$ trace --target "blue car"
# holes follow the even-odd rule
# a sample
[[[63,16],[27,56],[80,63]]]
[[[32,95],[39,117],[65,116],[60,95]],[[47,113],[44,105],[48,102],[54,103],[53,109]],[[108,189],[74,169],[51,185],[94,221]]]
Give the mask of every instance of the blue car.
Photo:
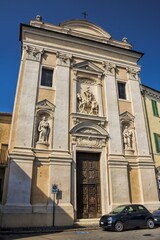
[[[137,204],[132,204],[128,205],[123,205],[116,207],[113,211],[108,214],[102,216],[99,223],[100,227],[101,227],[105,230],[114,230],[118,232],[120,232],[124,230],[125,229],[129,229],[137,227],[146,227],[150,229],[153,229],[155,226],[154,217],[143,205]]]
[[[152,213],[154,217],[154,220],[156,225],[160,225],[160,207]]]

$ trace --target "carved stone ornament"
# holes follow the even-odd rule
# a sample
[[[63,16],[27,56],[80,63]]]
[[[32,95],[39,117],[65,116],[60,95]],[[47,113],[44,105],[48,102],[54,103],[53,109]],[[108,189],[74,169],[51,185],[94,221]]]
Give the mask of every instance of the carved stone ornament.
[[[90,128],[84,128],[79,132],[82,133],[93,134],[97,134],[99,133],[95,130]]]
[[[92,73],[96,75],[101,75],[103,74],[103,70],[96,65],[94,63],[87,60],[82,62],[81,62],[74,64],[73,63],[73,68],[77,70],[77,71],[84,72]]]
[[[109,138],[109,135],[107,131],[102,127],[92,122],[85,121],[87,122],[82,122],[73,127],[71,131],[70,130],[70,134],[72,134],[72,140],[73,140],[72,144],[75,144],[80,147],[85,147],[90,148],[94,147],[97,148],[101,148],[106,146],[106,143]]]
[[[95,85],[96,84],[96,80],[90,79],[80,79],[79,77],[78,81],[79,80],[81,84],[91,85]]]
[[[78,110],[80,113],[84,113],[89,114],[98,115],[98,110],[99,112],[98,105],[98,104],[93,94],[90,89],[90,87],[87,87],[87,89],[83,94],[83,96],[81,93],[77,93]]]
[[[115,75],[115,73],[116,65],[112,63],[108,62],[104,62],[102,63],[104,70],[105,68],[104,74],[107,75]]]
[[[129,75],[129,79],[136,80],[137,80],[139,75],[140,71],[132,68],[126,68],[127,72]]]
[[[38,48],[26,45],[27,46],[24,46],[25,51],[26,49],[27,55],[27,59],[36,61],[40,61],[41,57],[41,56],[44,52],[44,49],[38,49]]]
[[[90,137],[88,136],[86,137],[77,137],[77,146],[90,147],[96,147],[101,148],[102,146],[102,139]]]
[[[70,63],[72,56],[64,53],[58,52],[56,53],[57,59],[57,65],[68,66],[69,68],[70,64]]]

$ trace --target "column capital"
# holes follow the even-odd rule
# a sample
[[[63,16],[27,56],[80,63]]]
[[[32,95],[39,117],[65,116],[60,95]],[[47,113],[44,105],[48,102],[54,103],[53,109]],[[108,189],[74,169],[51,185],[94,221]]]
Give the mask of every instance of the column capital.
[[[114,64],[110,62],[104,62],[102,63],[104,70],[104,75],[109,75],[114,76],[115,74],[116,68],[116,64]]]
[[[56,53],[57,59],[57,65],[65,66],[69,67],[70,66],[71,58],[72,60],[72,55],[60,52],[58,52]]]
[[[137,69],[127,67],[126,69],[128,74],[128,78],[132,80],[138,80],[140,71],[141,70]]]
[[[27,54],[26,59],[35,61],[39,61],[41,60],[41,56],[44,52],[44,49],[43,48],[39,49],[39,48],[33,46],[25,45],[24,48],[25,49]]]

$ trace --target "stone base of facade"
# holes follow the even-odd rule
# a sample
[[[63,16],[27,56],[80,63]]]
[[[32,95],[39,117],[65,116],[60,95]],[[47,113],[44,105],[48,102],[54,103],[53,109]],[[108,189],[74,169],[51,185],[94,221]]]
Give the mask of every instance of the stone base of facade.
[[[55,206],[55,210],[53,212],[53,207],[49,205],[47,206],[39,206],[41,205],[36,206],[32,206],[32,211],[31,208],[26,210],[25,207],[21,208],[15,206],[15,208],[8,206],[6,206],[2,207],[0,215],[0,220],[1,224],[0,224],[2,228],[6,228],[25,227],[42,227],[63,226],[72,226],[74,223],[73,207],[69,204],[65,204],[60,206]]]

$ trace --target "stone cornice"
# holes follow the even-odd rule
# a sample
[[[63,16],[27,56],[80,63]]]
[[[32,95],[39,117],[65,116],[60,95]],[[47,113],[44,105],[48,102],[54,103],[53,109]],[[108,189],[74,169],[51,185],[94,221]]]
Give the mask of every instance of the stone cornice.
[[[28,32],[29,33],[35,35],[33,36],[37,35],[42,37],[46,37],[53,38],[56,40],[63,40],[63,42],[65,37],[65,41],[68,42],[86,45],[87,46],[99,49],[106,51],[111,51],[109,52],[120,54],[124,56],[125,55],[132,58],[136,58],[138,62],[138,60],[143,56],[143,53],[128,49],[124,48],[109,44],[108,43],[106,44],[102,42],[97,42],[93,40],[83,38],[75,36],[65,34],[60,32],[52,31],[45,29],[39,28],[32,26],[26,25],[22,24],[24,25],[21,25],[21,39],[22,41],[26,41]],[[48,42],[45,42],[45,46],[46,44]]]
[[[146,95],[157,100],[160,100],[160,92],[150,88],[146,86],[141,85],[143,91],[145,95]]]

